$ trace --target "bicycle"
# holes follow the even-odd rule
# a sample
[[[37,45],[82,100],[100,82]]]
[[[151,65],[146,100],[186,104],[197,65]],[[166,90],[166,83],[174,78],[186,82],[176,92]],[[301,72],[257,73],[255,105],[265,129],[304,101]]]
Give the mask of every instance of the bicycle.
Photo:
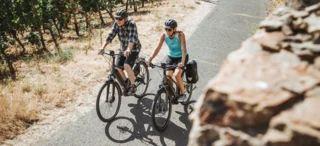
[[[120,53],[115,55],[114,51],[110,51],[109,53],[102,51],[100,54],[104,56],[109,55],[112,59],[111,70],[106,81],[99,90],[96,103],[96,108],[97,114],[101,121],[108,122],[114,119],[118,113],[120,107],[122,94],[124,96],[128,96],[128,92],[131,84],[130,81],[126,82],[122,77],[117,68],[120,68],[115,66],[115,60],[116,56],[123,55]],[[135,62],[132,68],[134,73],[135,79],[135,85],[137,89],[136,94],[135,92],[134,97],[138,98],[142,98],[145,94],[148,87],[150,81],[149,78],[149,70],[144,58],[138,57]]]
[[[152,108],[152,113],[151,115],[153,126],[157,131],[163,131],[167,126],[169,122],[171,116],[172,108],[172,104],[178,104],[177,99],[178,99],[180,95],[180,91],[178,87],[176,82],[173,80],[171,76],[166,75],[166,69],[169,68],[175,68],[178,66],[174,65],[166,65],[165,63],[161,63],[161,65],[150,64],[150,67],[155,68],[153,67],[158,67],[162,69],[163,69],[163,76],[162,81],[156,94],[154,100]],[[184,79],[184,83],[186,98],[184,102],[181,102],[182,106],[188,104],[192,94],[192,91],[197,87],[193,87],[193,83],[187,83]],[[176,85],[176,90],[174,89],[173,84],[168,83],[170,82],[170,81]],[[185,68],[184,66],[182,74],[182,79],[185,72]]]

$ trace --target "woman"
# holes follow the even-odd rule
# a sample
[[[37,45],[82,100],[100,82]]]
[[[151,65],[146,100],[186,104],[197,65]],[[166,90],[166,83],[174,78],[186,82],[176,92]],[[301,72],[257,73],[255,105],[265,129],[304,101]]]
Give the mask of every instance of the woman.
[[[183,102],[185,98],[185,94],[184,93],[185,91],[183,81],[181,77],[182,69],[188,60],[188,55],[186,49],[186,45],[185,36],[183,32],[181,31],[177,31],[177,23],[174,19],[170,19],[166,21],[165,20],[164,26],[165,32],[162,33],[158,44],[156,48],[147,62],[148,66],[152,61],[153,59],[157,54],[165,41],[168,47],[168,55],[166,60],[166,64],[169,65],[176,65],[179,67],[175,68],[171,68],[167,69],[166,74],[172,77],[174,75],[175,78],[179,89],[180,89],[180,96],[178,100],[178,102]]]

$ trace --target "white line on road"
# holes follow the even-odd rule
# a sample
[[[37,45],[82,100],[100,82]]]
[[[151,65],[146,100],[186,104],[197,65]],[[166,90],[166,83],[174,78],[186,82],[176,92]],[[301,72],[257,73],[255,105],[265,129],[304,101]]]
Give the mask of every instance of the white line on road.
[[[199,62],[212,65],[215,66],[220,67],[220,65],[216,64],[216,63],[203,60],[195,59],[193,60],[197,60],[195,61]]]

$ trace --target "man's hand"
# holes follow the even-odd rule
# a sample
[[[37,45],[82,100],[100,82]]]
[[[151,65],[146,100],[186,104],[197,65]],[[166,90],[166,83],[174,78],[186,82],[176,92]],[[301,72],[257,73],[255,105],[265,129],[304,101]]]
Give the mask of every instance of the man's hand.
[[[151,60],[147,60],[149,61],[146,61],[147,66],[150,66]]]
[[[100,55],[104,50],[104,48],[100,48],[98,51],[98,55]]]
[[[127,49],[128,50],[124,51],[124,56],[127,57],[131,54],[131,50]]]

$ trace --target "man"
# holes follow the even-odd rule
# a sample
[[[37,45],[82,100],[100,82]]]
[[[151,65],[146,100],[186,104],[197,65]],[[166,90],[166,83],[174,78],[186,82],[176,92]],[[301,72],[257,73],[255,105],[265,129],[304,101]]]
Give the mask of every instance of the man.
[[[128,20],[128,14],[126,10],[120,9],[115,12],[115,17],[116,21],[113,25],[113,26],[105,42],[100,49],[100,51],[104,50],[107,45],[112,42],[112,41],[117,34],[120,42],[120,52],[124,55],[122,55],[116,59],[116,66],[121,67],[119,66],[124,66],[125,71],[126,71],[130,81],[131,85],[128,94],[130,95],[134,95],[136,88],[134,84],[134,74],[132,68],[136,59],[138,57],[141,47],[141,45],[138,36],[137,28],[135,22],[131,20]],[[121,75],[126,82],[127,78],[121,68],[118,68],[118,70]]]

